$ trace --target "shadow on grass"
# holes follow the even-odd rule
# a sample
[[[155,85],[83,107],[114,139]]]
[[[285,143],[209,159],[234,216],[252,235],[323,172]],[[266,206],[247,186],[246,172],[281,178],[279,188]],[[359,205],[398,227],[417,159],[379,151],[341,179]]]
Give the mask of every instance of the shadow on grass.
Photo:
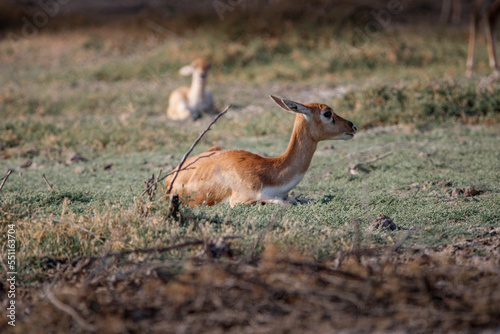
[[[333,201],[336,196],[334,195],[326,195],[322,197],[319,202],[322,204],[327,204]]]

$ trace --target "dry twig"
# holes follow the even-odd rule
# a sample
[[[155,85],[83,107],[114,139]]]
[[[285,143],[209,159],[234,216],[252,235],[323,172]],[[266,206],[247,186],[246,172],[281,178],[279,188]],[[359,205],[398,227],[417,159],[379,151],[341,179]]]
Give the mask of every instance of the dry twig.
[[[66,313],[72,317],[78,324],[84,330],[92,332],[96,332],[98,329],[96,326],[89,323],[79,315],[75,309],[70,306],[65,304],[55,297],[52,293],[50,289],[46,289],[46,296],[50,303],[60,310]]]
[[[151,178],[146,182],[144,180],[145,189],[141,197],[145,194],[147,193],[150,200],[154,200],[153,199],[156,193],[157,188],[157,184],[159,183],[162,172],[162,170],[160,170],[157,177],[155,179],[155,175],[153,173]]]
[[[53,187],[48,181],[45,175],[46,174],[42,174],[42,176],[50,191],[53,191]]]
[[[213,124],[222,116],[228,111],[231,106],[229,105],[213,119],[207,127],[198,137],[193,143],[190,148],[185,154],[181,160],[181,161],[175,171],[169,186],[166,193],[170,194],[171,191],[178,174],[189,155],[201,139],[210,129]]]
[[[177,176],[180,171],[188,169],[188,167],[195,163],[198,159],[190,164],[184,168],[181,167],[185,162],[187,158],[194,148],[205,134],[209,131],[212,125],[222,116],[228,111],[231,106],[229,104],[223,111],[216,116],[202,133],[198,137],[193,143],[189,150],[186,152],[177,168],[175,170],[161,178],[159,176],[154,183],[148,183],[148,185],[140,196],[141,199],[146,193],[150,193],[151,189],[156,186],[156,184],[162,181],[170,175],[174,174],[166,193],[170,195],[171,189],[172,191],[173,184]],[[170,200],[170,205],[172,208],[172,197]],[[205,158],[215,153],[215,152],[209,155],[205,156]]]
[[[175,173],[175,170],[167,174],[160,178],[160,175],[158,175],[158,177],[156,181],[156,183],[152,184],[149,185],[143,192],[140,196],[141,199],[145,194],[149,192],[151,188],[168,177],[169,176]],[[216,153],[217,152],[212,152],[212,153],[205,155],[196,159],[192,162],[179,170],[179,171],[188,170],[190,166],[191,166],[199,160],[199,159],[204,158],[210,157],[212,155]],[[162,171],[163,170],[160,170],[160,174]]]
[[[117,257],[117,258],[132,254],[145,254],[154,253],[158,252],[159,253],[187,247],[192,246],[197,246],[205,244],[202,240],[198,240],[189,241],[182,243],[169,246],[158,247],[148,248],[136,249],[126,250],[118,252],[110,253],[104,256],[104,258],[109,257]]]
[[[138,249],[126,250],[120,252],[110,253],[103,257],[120,257],[131,254],[145,254],[154,253],[158,252],[158,253],[170,251],[175,249],[186,248],[184,247],[204,245],[206,243],[202,240],[197,239],[195,240],[189,241],[182,243],[169,246],[158,247]],[[237,235],[235,236],[227,236],[219,237],[223,240],[238,239],[242,236]]]
[[[360,174],[355,170],[358,169],[360,167],[374,163],[389,156],[393,154],[393,152],[389,152],[385,154],[381,156],[380,156],[368,161],[360,163],[357,163],[349,167],[348,172],[353,175],[355,175]]]
[[[5,177],[4,177],[0,186],[0,191],[1,191],[8,178],[13,171],[12,169],[9,169]]]

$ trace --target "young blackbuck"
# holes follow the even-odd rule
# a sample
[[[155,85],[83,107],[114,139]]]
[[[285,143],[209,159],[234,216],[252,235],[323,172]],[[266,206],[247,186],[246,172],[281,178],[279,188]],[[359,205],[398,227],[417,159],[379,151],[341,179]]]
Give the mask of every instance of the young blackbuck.
[[[216,113],[212,96],[210,92],[206,90],[207,77],[212,65],[203,59],[197,59],[191,63],[181,68],[179,73],[184,76],[192,75],[192,82],[191,87],[185,86],[178,88],[171,93],[169,100],[169,105],[167,111],[167,117],[176,120],[182,120],[190,117],[195,120],[201,117],[205,113],[212,114]]]
[[[308,169],[317,146],[318,142],[325,140],[345,140],[353,138],[357,130],[353,123],[335,114],[328,105],[316,103],[302,104],[289,100],[271,96],[274,101],[283,109],[297,114],[295,120],[293,131],[287,150],[283,155],[275,158],[267,158],[242,150],[227,150],[218,146],[213,147],[204,152],[186,160],[176,178],[169,196],[178,195],[180,200],[186,205],[213,205],[224,202],[229,202],[232,207],[238,203],[251,204],[259,202],[284,204],[296,202],[288,196],[288,192],[300,182]],[[168,190],[173,175],[166,178],[166,184]]]

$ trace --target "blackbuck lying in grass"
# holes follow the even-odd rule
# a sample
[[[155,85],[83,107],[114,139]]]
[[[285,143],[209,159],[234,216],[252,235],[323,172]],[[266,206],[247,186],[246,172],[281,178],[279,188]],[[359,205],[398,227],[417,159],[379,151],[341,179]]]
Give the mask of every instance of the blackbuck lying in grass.
[[[283,155],[275,158],[267,158],[242,150],[227,150],[219,146],[213,147],[202,153],[187,159],[180,170],[168,196],[178,196],[183,203],[191,206],[196,205],[214,205],[218,203],[227,202],[232,206],[239,203],[252,204],[257,202],[282,204],[295,203],[296,200],[288,196],[288,192],[292,189],[301,181],[309,167],[318,142],[325,140],[347,140],[352,138],[357,130],[356,126],[351,122],[335,114],[329,105],[315,103],[303,104],[272,96],[270,97],[283,109],[297,114],[295,120],[293,131],[287,150]],[[166,178],[167,192],[173,177],[173,174]]]
[[[174,120],[180,120],[187,119],[190,117],[195,120],[201,117],[204,113],[211,114],[215,114],[216,110],[214,106],[213,98],[210,92],[206,90],[207,77],[212,65],[203,59],[197,59],[190,64],[185,66],[180,69],[179,73],[184,76],[192,75],[192,82],[191,86],[183,86],[173,91],[170,96],[169,101],[169,105],[167,111],[167,117]]]

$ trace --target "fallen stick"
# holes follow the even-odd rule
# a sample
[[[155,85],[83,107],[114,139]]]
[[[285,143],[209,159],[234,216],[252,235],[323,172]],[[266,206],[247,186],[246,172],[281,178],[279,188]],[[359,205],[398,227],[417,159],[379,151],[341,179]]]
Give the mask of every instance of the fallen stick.
[[[393,152],[389,152],[385,154],[381,156],[380,156],[368,161],[360,163],[357,163],[349,167],[348,172],[353,175],[355,175],[360,174],[355,170],[358,168],[362,166],[368,165],[376,162],[389,156],[393,154]]]
[[[203,245],[203,240],[194,240],[174,245],[168,246],[141,249],[123,250],[125,251],[110,253],[105,255],[104,258],[109,257],[120,257],[131,254],[143,254],[156,253],[156,252],[160,253],[169,251],[186,247]]]
[[[72,317],[82,329],[91,332],[95,332],[99,329],[96,326],[89,323],[78,314],[76,310],[69,305],[65,304],[55,297],[48,288],[46,291],[46,296],[50,303],[63,312],[66,313]]]
[[[0,191],[1,191],[8,178],[13,171],[12,169],[9,169],[5,177],[4,177],[2,182],[0,186]]]
[[[181,161],[175,171],[169,186],[167,190],[166,194],[170,194],[171,191],[178,174],[189,155],[201,139],[210,129],[213,124],[222,116],[228,111],[231,106],[232,105],[228,105],[224,110],[215,117],[207,127],[198,137],[193,143],[190,148],[185,154],[181,160]],[[171,199],[171,201],[173,197],[172,195]]]
[[[110,257],[120,257],[131,254],[143,254],[156,253],[156,252],[160,253],[191,246],[196,246],[203,245],[206,243],[202,240],[197,239],[195,240],[169,246],[157,247],[141,249],[124,250],[124,251],[106,254],[103,258]],[[234,236],[226,236],[222,237],[223,240],[238,239],[243,238],[239,235]]]
[[[101,271],[105,264],[105,260],[112,257],[116,259],[120,258],[127,255],[134,254],[142,254],[161,253],[183,248],[193,246],[202,246],[208,243],[204,240],[196,239],[194,240],[168,246],[165,246],[149,248],[130,249],[117,252],[110,252],[104,255],[100,256],[82,256],[78,257],[77,261],[72,261],[72,263],[76,263],[81,260],[84,259],[92,262],[101,260],[103,261],[98,271]],[[223,241],[234,239],[240,239],[243,237],[240,235],[233,236],[226,236],[220,237]]]
[[[49,183],[45,176],[45,174],[42,174],[42,176],[50,191],[54,190],[53,189],[52,185]]]

